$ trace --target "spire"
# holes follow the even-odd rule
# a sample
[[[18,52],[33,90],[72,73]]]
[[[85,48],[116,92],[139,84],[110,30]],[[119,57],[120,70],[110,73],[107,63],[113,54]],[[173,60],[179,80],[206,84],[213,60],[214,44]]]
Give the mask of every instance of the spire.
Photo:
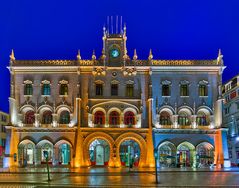
[[[14,52],[13,48],[10,55],[10,60],[13,61],[15,60]]]
[[[93,50],[92,56],[92,60],[96,60],[95,50]]]
[[[137,55],[136,49],[134,49],[134,53],[133,60],[137,60],[138,56]]]
[[[103,35],[106,36],[106,28],[107,27],[103,26]]]
[[[148,59],[151,60],[153,59],[152,49],[150,49]]]
[[[223,65],[223,56],[221,52],[221,49],[218,50],[217,64]]]
[[[81,60],[80,50],[78,50],[77,59],[77,60]]]
[[[124,23],[123,34],[125,37],[126,33],[126,23]]]

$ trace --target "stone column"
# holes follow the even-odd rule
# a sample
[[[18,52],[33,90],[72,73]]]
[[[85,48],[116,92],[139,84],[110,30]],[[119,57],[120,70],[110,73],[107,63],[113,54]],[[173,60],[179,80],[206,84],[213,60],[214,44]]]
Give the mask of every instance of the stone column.
[[[173,128],[179,128],[178,121],[178,115],[173,115]]]
[[[145,167],[153,167],[155,166],[154,153],[153,137],[152,136],[153,132],[152,127],[152,112],[153,98],[149,98],[147,102],[148,104],[148,123],[149,127],[148,132],[146,136],[146,146],[147,144],[146,160]]]
[[[6,129],[7,127],[6,133],[7,131],[6,142],[5,154],[4,161],[4,167],[14,167],[18,166],[18,149],[19,139],[19,135],[16,131],[16,128],[12,126],[7,126]],[[16,155],[16,161],[14,161],[14,155]]]
[[[191,123],[191,128],[193,128],[194,129],[198,127],[197,122],[196,124],[196,119],[197,115],[192,115],[191,118],[192,122]]]
[[[82,99],[78,98],[76,100],[77,105],[77,109],[78,115],[77,114],[78,120],[77,129],[75,133],[75,143],[74,148],[73,161],[74,167],[86,166],[85,161],[83,155],[83,136],[81,132],[81,114],[80,116],[81,108],[81,100]]]

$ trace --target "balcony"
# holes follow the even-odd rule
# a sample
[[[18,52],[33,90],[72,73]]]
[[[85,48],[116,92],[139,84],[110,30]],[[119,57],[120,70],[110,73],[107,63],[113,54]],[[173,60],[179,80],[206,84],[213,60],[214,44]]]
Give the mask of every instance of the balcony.
[[[135,125],[124,125],[126,124],[118,125],[111,125],[101,124],[103,125],[99,124],[93,124],[93,126],[91,127],[96,128],[140,128]]]
[[[158,125],[160,126],[156,126],[156,128],[161,129],[198,129],[205,130],[212,129],[209,125],[197,126],[195,128],[191,125],[181,126],[183,125],[178,125],[178,127],[174,127],[173,125]]]
[[[42,128],[70,128],[69,124],[58,124],[55,126],[52,125],[54,124],[41,124],[38,126],[37,127],[33,124],[22,124],[22,127],[26,127],[33,128],[31,127]]]

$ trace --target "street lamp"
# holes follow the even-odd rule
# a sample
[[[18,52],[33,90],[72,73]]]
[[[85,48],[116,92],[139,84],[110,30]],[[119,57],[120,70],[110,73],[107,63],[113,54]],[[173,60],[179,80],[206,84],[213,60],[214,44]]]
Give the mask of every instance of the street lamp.
[[[48,177],[48,181],[50,181],[50,176],[49,167],[49,163],[48,165],[49,158],[48,151],[43,151],[43,154],[46,160],[47,168]]]
[[[154,151],[155,165],[155,174],[156,184],[160,183],[158,181],[158,177],[157,164],[158,155],[158,151],[155,147]]]
[[[239,143],[239,136],[237,136],[236,138],[236,142],[237,140]]]

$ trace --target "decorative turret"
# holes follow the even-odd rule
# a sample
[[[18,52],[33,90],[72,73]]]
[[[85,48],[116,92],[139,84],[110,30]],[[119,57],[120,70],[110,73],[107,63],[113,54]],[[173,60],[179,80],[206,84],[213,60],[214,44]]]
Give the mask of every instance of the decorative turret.
[[[77,60],[81,60],[80,50],[78,50],[77,59]]]
[[[153,58],[152,49],[150,49],[149,53],[148,60],[152,60]]]
[[[124,25],[123,32],[123,36],[126,37],[126,22]]]
[[[10,55],[10,61],[14,61],[15,59],[14,52],[13,48]]]
[[[92,56],[92,60],[96,60],[95,50],[93,50]]]
[[[137,60],[138,56],[137,55],[136,49],[134,49],[134,53],[133,60]]]
[[[218,52],[217,63],[218,65],[222,65],[223,67],[224,63],[223,60],[223,56],[221,52],[221,50],[220,48]]]

